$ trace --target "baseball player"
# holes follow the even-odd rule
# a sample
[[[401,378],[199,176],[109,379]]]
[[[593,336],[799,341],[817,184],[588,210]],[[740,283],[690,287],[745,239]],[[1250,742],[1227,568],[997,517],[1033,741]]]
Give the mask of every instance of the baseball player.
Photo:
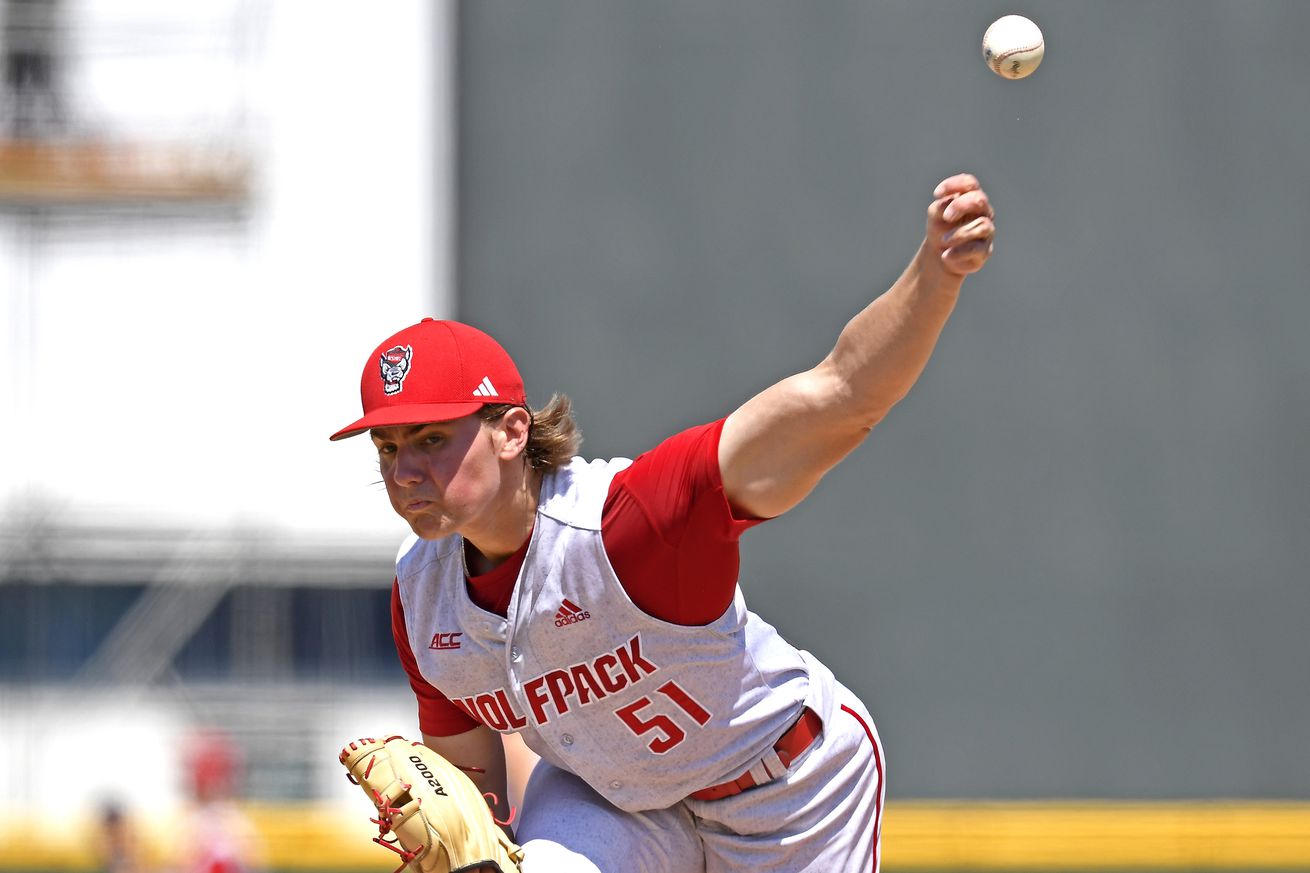
[[[502,734],[518,733],[539,758],[514,825],[526,873],[580,870],[631,873],[877,871],[886,770],[878,734],[866,706],[812,655],[793,646],[746,606],[738,582],[738,540],[743,531],[796,507],[908,392],[928,360],[968,275],[980,269],[993,251],[994,211],[975,177],[962,173],[939,183],[929,206],[925,239],[901,277],[847,324],[818,365],[767,388],[722,419],[675,434],[634,459],[583,461],[567,400],[557,395],[543,410],[529,410],[520,374],[504,348],[468,324],[426,319],[383,341],[365,364],[361,387],[364,414],[331,438],[370,434],[392,506],[414,531],[399,553],[392,601],[395,642],[417,697],[423,743],[469,772],[501,821],[509,819]]]

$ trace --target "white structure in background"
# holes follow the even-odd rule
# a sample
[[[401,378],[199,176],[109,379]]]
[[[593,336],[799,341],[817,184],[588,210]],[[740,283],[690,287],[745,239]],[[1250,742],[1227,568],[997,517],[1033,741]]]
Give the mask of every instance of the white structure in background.
[[[0,506],[12,513],[34,504],[66,520],[113,516],[199,525],[253,523],[277,530],[316,532],[393,531],[365,444],[330,445],[326,437],[355,411],[361,356],[386,334],[427,314],[450,314],[450,154],[449,13],[443,4],[406,0],[377,7],[346,2],[245,2],[241,0],[79,0],[61,4],[70,46],[65,82],[72,124],[110,139],[246,148],[255,160],[251,200],[240,225],[173,217],[155,220],[111,210],[10,208],[0,213],[0,311],[5,377],[0,383]]]
[[[452,6],[446,1],[400,0],[380,5],[292,0],[70,0],[56,4],[67,36],[66,118],[74,135],[92,133],[104,142],[182,144],[248,155],[253,171],[248,199],[238,207],[100,202],[54,205],[12,197],[0,204],[0,410],[0,582],[81,579],[90,567],[101,580],[150,585],[88,666],[80,688],[1,687],[0,730],[11,753],[0,765],[0,814],[69,806],[62,779],[36,785],[22,776],[40,761],[68,760],[67,749],[80,748],[94,761],[116,761],[128,745],[165,746],[194,720],[219,714],[268,744],[305,737],[332,793],[352,798],[334,760],[342,739],[413,721],[412,701],[402,695],[393,714],[380,699],[349,711],[315,689],[150,689],[181,637],[235,583],[360,584],[348,548],[366,542],[391,551],[405,532],[387,507],[367,440],[331,444],[326,437],[357,411],[361,357],[388,333],[425,315],[451,315]],[[149,755],[143,767],[95,767],[83,798],[88,806],[105,796],[140,805],[177,797],[176,770]]]

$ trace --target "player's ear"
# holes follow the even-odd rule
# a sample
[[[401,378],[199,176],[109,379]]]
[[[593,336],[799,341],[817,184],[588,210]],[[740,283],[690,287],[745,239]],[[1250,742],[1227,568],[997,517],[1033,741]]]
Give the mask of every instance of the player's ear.
[[[500,457],[505,460],[512,460],[522,455],[526,451],[532,420],[530,412],[525,407],[514,407],[506,412],[499,420],[497,424],[503,435],[499,453]]]

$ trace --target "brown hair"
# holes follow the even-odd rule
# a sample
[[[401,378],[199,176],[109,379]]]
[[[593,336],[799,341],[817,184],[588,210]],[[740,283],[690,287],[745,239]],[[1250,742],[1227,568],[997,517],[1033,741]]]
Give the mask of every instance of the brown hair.
[[[565,465],[579,452],[583,436],[573,417],[571,403],[567,395],[555,394],[546,406],[538,410],[528,409],[532,419],[525,455],[531,468],[548,473]],[[486,404],[478,414],[483,421],[493,421],[517,406],[513,404]]]

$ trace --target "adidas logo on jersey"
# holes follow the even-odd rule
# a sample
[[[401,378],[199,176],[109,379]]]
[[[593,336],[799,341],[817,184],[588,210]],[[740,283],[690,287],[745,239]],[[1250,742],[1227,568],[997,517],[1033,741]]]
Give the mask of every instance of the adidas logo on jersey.
[[[480,384],[473,392],[473,396],[478,397],[491,397],[498,396],[498,393],[488,377],[484,376]]]
[[[563,600],[562,605],[555,618],[555,626],[562,627],[589,619],[591,617],[589,612],[582,609],[567,598]]]

